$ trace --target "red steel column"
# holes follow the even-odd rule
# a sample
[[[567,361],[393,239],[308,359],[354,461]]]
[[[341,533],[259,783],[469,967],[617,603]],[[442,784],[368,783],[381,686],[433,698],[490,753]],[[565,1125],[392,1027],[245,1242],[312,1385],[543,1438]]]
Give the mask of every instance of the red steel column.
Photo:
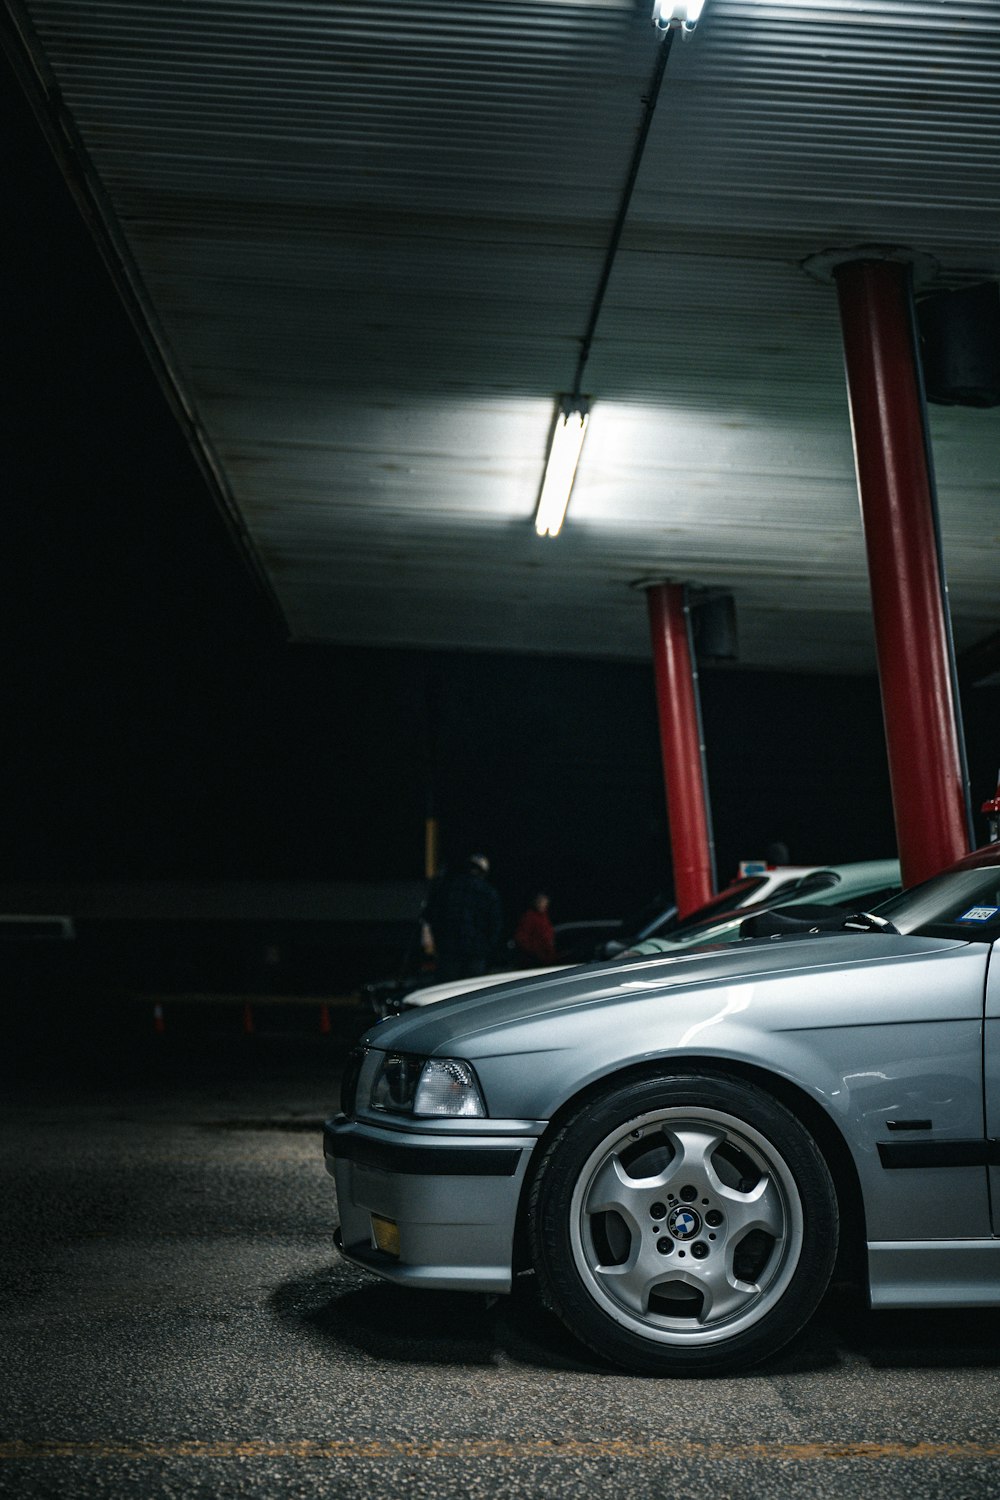
[[[688,611],[684,585],[661,583],[646,588],[653,655],[659,725],[674,872],[675,892],[679,916],[684,916],[709,900],[714,893],[711,844],[694,661],[690,640]]]
[[[951,670],[949,630],[936,524],[933,481],[913,331],[911,270],[905,263],[857,260],[841,264],[836,270],[859,493],[867,553],[894,816],[904,884],[910,885],[936,873],[969,850],[961,739]]]

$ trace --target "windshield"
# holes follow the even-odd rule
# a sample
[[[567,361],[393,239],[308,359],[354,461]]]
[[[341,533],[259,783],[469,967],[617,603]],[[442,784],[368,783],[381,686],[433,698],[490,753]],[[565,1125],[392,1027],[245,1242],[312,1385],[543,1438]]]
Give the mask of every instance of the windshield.
[[[632,943],[621,956],[625,958],[671,953],[683,948],[734,942],[739,939],[741,925],[749,916],[772,909],[771,903],[762,903],[737,910],[687,929],[662,937],[658,936],[641,942]]]
[[[749,918],[776,908],[790,915],[821,915],[818,910],[843,906],[845,913],[861,910],[882,912],[882,906],[876,905],[898,889],[898,885],[857,890],[857,884],[844,881],[848,893],[844,895],[837,886],[816,892],[805,898],[798,895],[791,901],[780,902],[774,899],[726,913],[713,920],[663,938],[658,937],[631,945],[624,956],[629,957],[671,953],[682,947],[735,943],[740,940],[743,923]]]
[[[662,920],[656,920],[659,914],[655,911],[649,912],[644,922],[638,921],[623,928],[625,932],[632,935],[634,940],[654,937],[664,937],[675,932],[685,931],[695,924],[705,922],[716,914],[728,911],[731,907],[746,902],[751,895],[766,884],[766,876],[743,878],[733,883],[709,901],[682,918],[678,918],[676,906],[672,907]]]
[[[891,921],[900,933],[990,942],[1000,938],[1000,864],[984,868],[960,870],[939,875],[882,903],[873,909],[877,915]]]
[[[718,912],[726,911],[734,905],[744,903],[751,894],[766,884],[766,877],[746,877],[734,882],[688,915],[678,920],[678,927],[682,928],[708,919]]]

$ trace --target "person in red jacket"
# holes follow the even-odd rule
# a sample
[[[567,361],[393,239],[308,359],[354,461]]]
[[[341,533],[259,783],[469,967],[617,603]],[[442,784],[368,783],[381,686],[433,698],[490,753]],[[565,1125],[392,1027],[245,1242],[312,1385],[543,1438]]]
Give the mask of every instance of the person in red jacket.
[[[530,904],[518,921],[514,934],[514,941],[519,958],[523,958],[528,965],[543,966],[554,964],[557,960],[553,925],[548,914],[549,896],[542,890],[534,895]]]

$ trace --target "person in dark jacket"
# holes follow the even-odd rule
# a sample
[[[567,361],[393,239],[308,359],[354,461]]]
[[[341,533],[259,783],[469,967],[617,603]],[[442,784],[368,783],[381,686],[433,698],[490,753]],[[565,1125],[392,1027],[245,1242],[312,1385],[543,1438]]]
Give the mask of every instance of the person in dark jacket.
[[[425,916],[437,955],[436,978],[442,981],[479,976],[486,972],[502,931],[502,913],[499,895],[488,879],[489,861],[483,854],[473,854],[462,869],[443,878],[430,896]]]
[[[533,897],[528,907],[518,921],[514,934],[514,941],[518,959],[524,961],[526,965],[547,966],[557,962],[554,930],[549,914],[549,895],[543,891],[538,891]]]

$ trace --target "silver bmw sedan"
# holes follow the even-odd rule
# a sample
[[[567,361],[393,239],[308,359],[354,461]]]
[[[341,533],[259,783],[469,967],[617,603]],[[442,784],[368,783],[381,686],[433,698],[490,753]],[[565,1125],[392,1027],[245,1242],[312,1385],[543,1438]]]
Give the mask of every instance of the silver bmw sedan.
[[[372,1027],[351,1060],[342,1084],[342,1113],[325,1125],[326,1164],[336,1180],[342,1254],[387,1279],[410,1287],[508,1292],[518,1271],[534,1270],[544,1299],[579,1339],[613,1363],[637,1372],[687,1375],[743,1369],[780,1349],[809,1319],[829,1284],[839,1252],[856,1252],[875,1308],[1000,1306],[1000,956],[1000,845],[990,845],[913,890],[830,928],[784,931],[720,947],[593,964],[478,990]]]

